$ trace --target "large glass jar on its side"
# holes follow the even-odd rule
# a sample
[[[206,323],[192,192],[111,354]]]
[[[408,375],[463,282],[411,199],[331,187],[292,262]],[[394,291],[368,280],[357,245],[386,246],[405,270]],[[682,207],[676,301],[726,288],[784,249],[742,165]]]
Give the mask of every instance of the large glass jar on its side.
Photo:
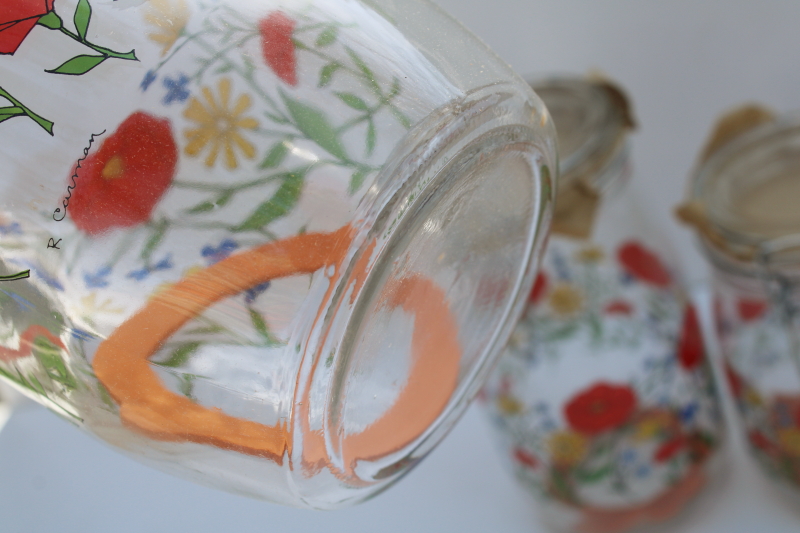
[[[209,486],[279,503],[326,509],[357,503],[384,490],[425,457],[467,408],[522,312],[550,218],[556,134],[544,106],[528,85],[473,35],[428,0],[214,0],[50,1],[0,2],[0,364],[0,379],[84,430],[141,462]]]
[[[612,533],[663,521],[679,513],[707,484],[722,436],[722,423],[713,378],[706,358],[697,312],[681,286],[680,278],[670,261],[669,247],[637,210],[635,195],[627,183],[630,176],[628,135],[633,125],[624,93],[609,83],[559,78],[533,85],[553,116],[558,134],[561,174],[552,231],[526,313],[485,390],[485,399],[518,478],[534,493],[542,519],[554,529],[587,533]]]
[[[714,311],[730,389],[737,404],[746,438],[756,459],[778,488],[796,505],[800,500],[800,342],[798,322],[800,274],[800,213],[796,205],[800,194],[800,116],[776,117],[758,106],[746,106],[731,112],[721,119],[692,180],[690,201],[679,209],[679,215],[699,230],[702,249],[713,268]]]

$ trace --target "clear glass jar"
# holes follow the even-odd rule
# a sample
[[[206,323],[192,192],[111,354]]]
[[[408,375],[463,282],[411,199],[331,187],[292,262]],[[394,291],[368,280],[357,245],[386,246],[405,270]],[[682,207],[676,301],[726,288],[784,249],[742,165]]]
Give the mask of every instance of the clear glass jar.
[[[586,533],[613,533],[670,519],[698,494],[714,474],[709,467],[722,441],[721,415],[695,309],[683,289],[667,244],[638,211],[635,195],[630,187],[629,136],[633,123],[624,93],[607,82],[565,78],[532,84],[551,112],[558,132],[561,173],[552,230],[527,310],[485,390],[488,407],[519,480],[534,494],[541,518],[553,529]]]
[[[800,321],[800,289],[800,211],[796,208],[800,194],[800,115],[777,117],[760,107],[748,106],[731,112],[721,120],[692,178],[690,200],[678,213],[698,230],[703,251],[713,268],[714,313],[730,389],[735,399],[749,446],[755,458],[782,493],[790,497],[795,506],[800,500]]]
[[[365,500],[401,477],[432,449],[464,410],[511,331],[534,279],[535,261],[550,219],[556,135],[545,108],[527,84],[464,28],[427,0],[244,0],[58,1],[0,3],[0,168],[0,302],[0,375],[27,395],[136,459],[202,483],[250,496],[301,506],[330,508]]]

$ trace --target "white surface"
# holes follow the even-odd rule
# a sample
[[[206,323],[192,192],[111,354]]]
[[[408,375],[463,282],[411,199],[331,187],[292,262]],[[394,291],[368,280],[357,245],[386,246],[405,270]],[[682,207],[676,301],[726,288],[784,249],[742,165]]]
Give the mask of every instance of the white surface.
[[[440,4],[478,34],[518,71],[524,74],[580,73],[597,68],[626,86],[634,101],[641,128],[635,139],[634,162],[645,208],[672,237],[693,283],[700,284],[706,276],[705,264],[694,249],[691,236],[672,222],[669,210],[681,199],[687,174],[713,119],[728,107],[754,98],[782,111],[800,108],[800,71],[797,67],[797,52],[800,48],[800,1],[692,1],[462,0],[440,0]],[[191,484],[148,469],[108,449],[40,408],[27,408],[14,415],[0,435],[0,533],[252,532],[333,533],[341,532],[532,533],[540,531],[529,499],[502,467],[482,413],[474,407],[439,448],[401,483],[363,506],[331,513],[302,511],[244,499]],[[734,444],[730,481],[675,529],[675,533],[779,533],[800,531],[800,522],[769,493],[753,465],[745,459],[738,438]]]

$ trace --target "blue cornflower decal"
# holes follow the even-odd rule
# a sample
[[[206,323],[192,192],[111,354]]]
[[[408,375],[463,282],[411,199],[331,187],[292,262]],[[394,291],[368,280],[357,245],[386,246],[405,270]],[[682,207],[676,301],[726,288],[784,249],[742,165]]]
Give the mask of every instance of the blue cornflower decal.
[[[7,225],[0,225],[0,235],[20,235],[23,233],[20,225],[16,222],[13,222]]]
[[[266,282],[260,284],[245,291],[245,302],[249,305],[253,304],[258,296],[267,290],[270,286],[270,282]]]
[[[234,239],[226,238],[217,246],[207,245],[202,248],[201,253],[202,257],[207,258],[210,264],[214,264],[228,257],[235,250],[240,246]]]
[[[96,337],[95,335],[80,329],[75,328],[71,328],[70,332],[73,337],[78,340],[88,341]]]
[[[4,290],[0,290],[2,292],[13,299],[20,307],[29,311],[33,311],[35,308],[34,304],[29,301],[23,297],[17,294],[12,292],[8,292]]]
[[[681,409],[680,414],[681,421],[684,423],[690,423],[694,418],[696,414],[699,409],[699,405],[695,402],[693,402]]]
[[[88,288],[103,288],[109,285],[107,278],[112,270],[110,266],[103,266],[94,273],[85,273],[83,277],[85,283]]]
[[[190,80],[185,74],[182,73],[175,79],[166,76],[162,81],[163,85],[168,91],[162,101],[165,106],[176,102],[182,102],[186,101],[190,94],[187,86]]]
[[[159,271],[167,270],[173,267],[174,265],[170,254],[155,264],[136,270],[129,272],[126,277],[140,281],[148,277],[151,273]]]
[[[147,90],[152,83],[156,80],[157,76],[153,70],[149,70],[145,75],[141,83],[140,82],[140,87],[143,92]]]

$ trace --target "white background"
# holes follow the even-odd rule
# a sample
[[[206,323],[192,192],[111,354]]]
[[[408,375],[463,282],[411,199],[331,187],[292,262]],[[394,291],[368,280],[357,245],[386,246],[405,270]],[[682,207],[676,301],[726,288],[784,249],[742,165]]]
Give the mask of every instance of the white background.
[[[622,84],[632,96],[640,125],[634,143],[637,186],[645,209],[673,240],[694,288],[700,289],[708,274],[689,233],[672,222],[670,211],[681,199],[688,174],[713,119],[728,107],[755,99],[783,112],[800,108],[800,3],[795,0],[728,1],[562,0],[438,0],[441,5],[481,37],[521,74],[583,73],[596,68]],[[474,406],[443,444],[407,478],[373,501],[351,509],[328,513],[298,510],[250,500],[200,487],[149,469],[123,457],[40,408],[33,406],[15,414],[0,435],[0,532],[7,533],[271,532],[314,533],[470,532],[537,533],[540,529],[529,497],[504,470],[482,412]],[[744,456],[739,439],[734,439],[728,482],[695,508],[673,531],[699,533],[797,532],[800,520],[772,495],[752,464]]]

